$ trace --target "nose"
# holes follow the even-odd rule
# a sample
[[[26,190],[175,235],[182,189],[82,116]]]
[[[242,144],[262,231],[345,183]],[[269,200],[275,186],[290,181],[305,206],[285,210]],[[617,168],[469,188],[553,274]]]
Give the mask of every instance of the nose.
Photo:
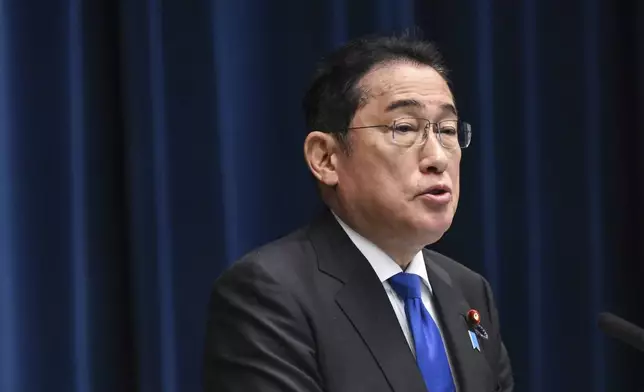
[[[438,135],[434,133],[432,128],[430,127],[427,139],[421,147],[420,154],[421,154],[420,167],[421,172],[426,173],[441,173],[446,170],[449,160],[448,152],[440,143],[438,139]]]

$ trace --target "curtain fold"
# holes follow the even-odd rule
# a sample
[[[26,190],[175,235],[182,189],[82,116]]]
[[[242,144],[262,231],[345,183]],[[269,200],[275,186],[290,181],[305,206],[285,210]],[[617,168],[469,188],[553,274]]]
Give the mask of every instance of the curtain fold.
[[[454,226],[434,248],[485,275],[492,283],[520,391],[636,391],[644,360],[635,352],[601,335],[595,326],[596,314],[606,309],[644,326],[644,300],[639,289],[644,271],[644,207],[644,121],[639,114],[644,104],[644,6],[641,2],[524,0],[511,7],[491,0],[428,1],[398,0],[267,1],[256,0],[216,1],[0,0],[0,391],[18,391],[199,391],[206,308],[212,281],[239,256],[307,222],[321,208],[314,182],[303,163],[302,146],[306,131],[299,104],[318,58],[347,39],[370,33],[399,31],[417,26],[441,48],[452,71],[451,78],[459,112],[475,126],[472,146],[464,152],[461,179],[462,194]]]

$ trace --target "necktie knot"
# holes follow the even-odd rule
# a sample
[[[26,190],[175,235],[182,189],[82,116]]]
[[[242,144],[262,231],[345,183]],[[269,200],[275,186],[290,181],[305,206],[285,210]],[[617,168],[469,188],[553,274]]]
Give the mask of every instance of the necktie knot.
[[[391,277],[389,280],[391,286],[398,295],[404,300],[416,298],[421,298],[421,277],[415,274],[401,272]]]

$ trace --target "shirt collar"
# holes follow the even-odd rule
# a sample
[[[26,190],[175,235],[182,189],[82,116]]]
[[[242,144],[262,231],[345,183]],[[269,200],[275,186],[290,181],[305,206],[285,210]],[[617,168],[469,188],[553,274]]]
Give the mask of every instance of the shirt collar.
[[[358,233],[341,220],[334,212],[333,215],[354,244],[371,265],[382,283],[393,276],[404,271],[395,261],[376,245]],[[429,282],[424,258],[421,249],[414,257],[404,272],[418,275],[427,287],[432,294],[432,288]]]

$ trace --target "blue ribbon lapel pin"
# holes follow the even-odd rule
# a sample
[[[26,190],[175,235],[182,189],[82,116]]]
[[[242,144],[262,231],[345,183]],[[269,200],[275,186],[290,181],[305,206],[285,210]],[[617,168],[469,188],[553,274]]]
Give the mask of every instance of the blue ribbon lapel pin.
[[[488,335],[486,331],[480,323],[481,319],[480,315],[478,311],[474,309],[470,309],[466,316],[466,320],[469,328],[468,333],[473,349],[481,351],[480,344],[478,339],[479,337],[486,340],[488,339]]]
[[[473,349],[480,351],[480,347],[479,343],[478,338],[474,332],[470,330],[468,330],[469,337],[472,344]]]

